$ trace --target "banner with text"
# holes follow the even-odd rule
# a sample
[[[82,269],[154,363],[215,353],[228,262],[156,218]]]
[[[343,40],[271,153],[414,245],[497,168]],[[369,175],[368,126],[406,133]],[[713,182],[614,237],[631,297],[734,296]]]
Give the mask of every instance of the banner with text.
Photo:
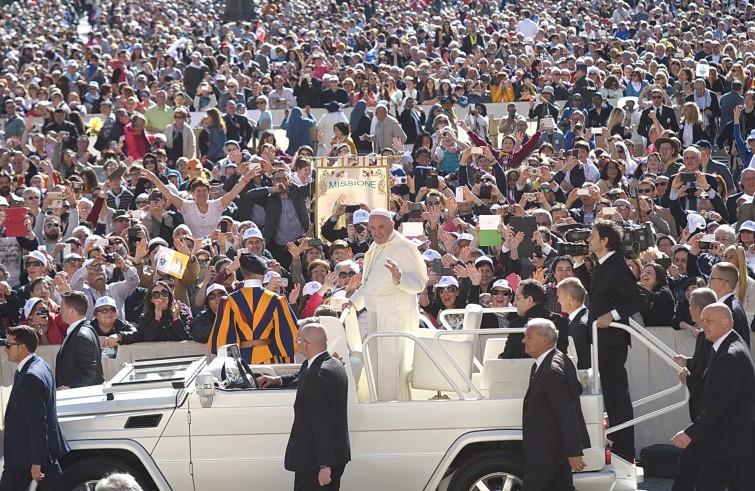
[[[317,167],[316,172],[316,198],[315,215],[316,225],[315,232],[317,237],[321,237],[320,233],[322,226],[335,212],[341,204],[356,206],[363,203],[371,208],[382,207],[388,209],[390,194],[390,175],[388,166],[372,166],[370,167]],[[336,224],[336,228],[345,227],[345,223]]]

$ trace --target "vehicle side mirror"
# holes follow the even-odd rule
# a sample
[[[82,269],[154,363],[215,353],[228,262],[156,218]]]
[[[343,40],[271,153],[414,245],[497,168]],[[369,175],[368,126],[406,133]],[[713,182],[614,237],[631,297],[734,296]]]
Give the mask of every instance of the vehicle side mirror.
[[[200,401],[203,408],[208,408],[212,406],[212,403],[215,392],[214,378],[212,373],[208,371],[202,371],[197,377],[195,382],[196,392],[200,397]]]

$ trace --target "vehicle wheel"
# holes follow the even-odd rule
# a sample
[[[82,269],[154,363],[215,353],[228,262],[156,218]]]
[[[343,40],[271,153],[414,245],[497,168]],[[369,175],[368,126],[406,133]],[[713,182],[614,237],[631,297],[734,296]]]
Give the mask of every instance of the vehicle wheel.
[[[64,480],[66,485],[66,489],[70,491],[88,491],[93,490],[97,482],[104,477],[113,473],[127,473],[134,477],[145,490],[151,489],[150,482],[143,477],[140,472],[130,465],[126,463],[116,459],[104,457],[92,457],[79,460],[64,469]]]
[[[449,485],[449,491],[521,491],[523,484],[523,462],[521,456],[509,451],[501,450],[493,450],[481,453],[464,461],[454,475]]]

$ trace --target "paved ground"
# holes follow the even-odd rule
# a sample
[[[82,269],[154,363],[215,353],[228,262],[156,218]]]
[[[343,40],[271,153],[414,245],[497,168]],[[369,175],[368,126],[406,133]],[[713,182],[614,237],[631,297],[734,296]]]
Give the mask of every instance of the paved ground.
[[[646,477],[644,483],[639,485],[640,490],[651,491],[670,491],[672,485],[673,479],[650,478]]]

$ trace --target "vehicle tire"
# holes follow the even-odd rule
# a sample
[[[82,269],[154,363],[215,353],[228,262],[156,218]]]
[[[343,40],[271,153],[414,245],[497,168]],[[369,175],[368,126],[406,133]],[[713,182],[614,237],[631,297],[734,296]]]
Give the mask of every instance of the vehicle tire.
[[[448,487],[448,491],[481,491],[485,490],[496,491],[521,491],[523,483],[523,476],[524,466],[522,456],[514,452],[505,450],[491,450],[476,455],[463,462],[455,473]]]
[[[149,490],[153,488],[150,481],[144,478],[140,472],[132,466],[118,459],[105,457],[92,457],[79,460],[64,468],[64,479],[67,491],[86,491],[94,488],[94,484],[105,476],[115,473],[124,473],[129,474],[134,477],[144,490]]]

